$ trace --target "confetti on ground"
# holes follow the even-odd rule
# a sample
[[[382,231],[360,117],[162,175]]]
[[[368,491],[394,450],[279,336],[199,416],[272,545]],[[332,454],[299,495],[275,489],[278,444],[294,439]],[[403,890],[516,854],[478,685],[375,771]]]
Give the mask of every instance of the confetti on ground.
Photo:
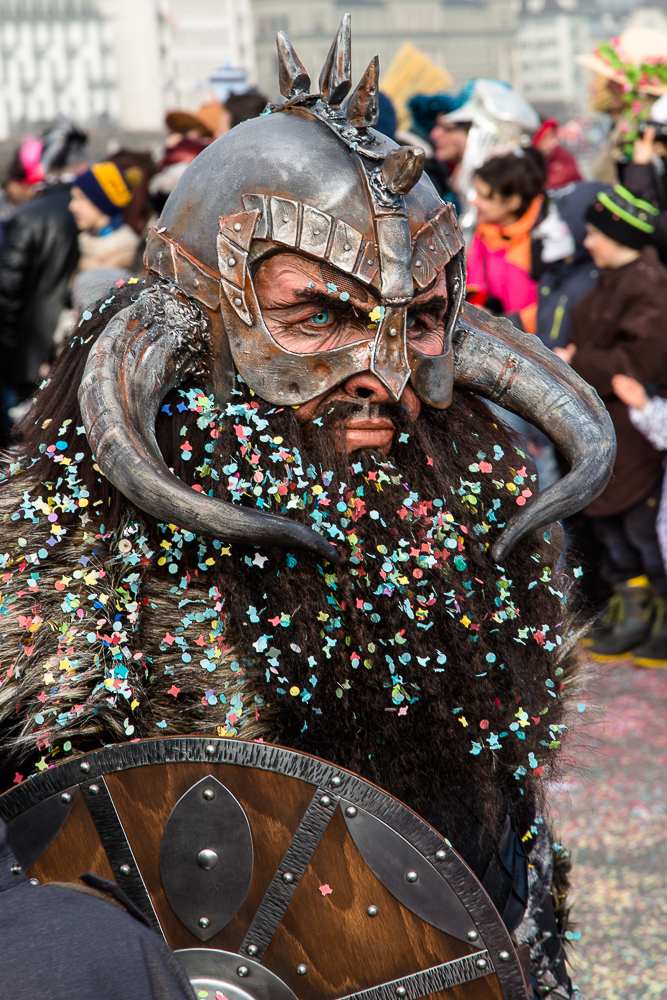
[[[667,819],[667,670],[642,670],[625,661],[597,665],[587,703],[599,706],[593,723],[580,727],[578,760],[585,766],[571,767],[562,781],[552,787],[552,801],[559,840],[571,850],[573,858],[573,920],[582,937],[573,950],[573,978],[587,1000],[664,1000],[667,996],[667,846],[664,829]]]
[[[333,892],[332,888],[328,884],[324,884],[319,887],[319,890],[324,897]]]

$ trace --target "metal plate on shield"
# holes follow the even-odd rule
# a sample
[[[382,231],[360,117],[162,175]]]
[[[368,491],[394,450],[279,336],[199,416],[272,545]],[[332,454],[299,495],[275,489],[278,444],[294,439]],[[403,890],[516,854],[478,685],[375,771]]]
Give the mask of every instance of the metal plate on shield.
[[[161,841],[160,862],[161,882],[170,905],[184,925],[202,941],[206,941],[228,924],[236,914],[247,896],[253,873],[253,845],[251,831],[246,814],[234,795],[214,777],[208,776],[191,787],[176,803],[167,821]]]
[[[428,923],[460,940],[466,940],[468,933],[476,930],[475,925],[466,908],[450,886],[424,857],[404,838],[380,819],[346,801],[341,801],[340,805],[350,834],[366,863],[385,888],[404,905]]]
[[[72,786],[39,802],[14,819],[8,826],[8,844],[25,872],[40,858],[60,832],[74,804],[79,790],[77,786]]]
[[[222,995],[227,1000],[297,1000],[296,996],[283,981],[266,968],[256,962],[234,953],[208,948],[179,950],[175,953],[186,971],[196,995],[203,998],[207,993],[210,1000]]]

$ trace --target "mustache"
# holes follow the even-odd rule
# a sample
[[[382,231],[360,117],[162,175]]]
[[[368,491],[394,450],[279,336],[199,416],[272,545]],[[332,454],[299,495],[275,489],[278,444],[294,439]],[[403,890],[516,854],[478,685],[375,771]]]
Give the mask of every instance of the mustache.
[[[392,401],[383,403],[345,402],[328,403],[325,401],[322,408],[318,413],[318,418],[322,420],[322,424],[344,424],[350,417],[362,414],[371,416],[375,418],[382,418],[391,420],[397,430],[405,427],[410,420],[408,408],[403,405]]]
[[[389,402],[368,404],[363,402],[347,401],[325,403],[316,418],[317,422],[312,421],[301,429],[304,441],[316,462],[333,466],[342,478],[351,458],[345,449],[345,425],[351,418],[362,415],[375,419],[381,418],[390,420],[395,428],[394,444],[392,446],[392,455],[399,446],[399,439],[404,431],[414,426],[410,419],[409,411],[401,403]],[[379,448],[355,449],[353,460],[355,464],[361,464],[364,474],[376,467],[378,461],[386,461],[386,456]],[[335,437],[341,442],[343,449],[342,453],[332,446]]]

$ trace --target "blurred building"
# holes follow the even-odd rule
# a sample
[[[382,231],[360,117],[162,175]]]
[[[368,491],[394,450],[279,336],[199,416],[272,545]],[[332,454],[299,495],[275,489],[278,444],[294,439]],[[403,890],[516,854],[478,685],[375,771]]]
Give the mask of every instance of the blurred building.
[[[256,76],[250,0],[0,0],[0,137],[44,123],[60,112],[72,115],[80,125],[114,125],[129,130],[153,131],[162,129],[165,110],[172,107],[194,108],[208,97],[207,76],[223,62],[244,69],[252,82]]]
[[[285,30],[316,85],[318,76],[343,13],[349,11],[352,15],[352,55],[355,81],[360,77],[373,55],[379,54],[381,67],[387,68],[403,43],[409,40],[453,77],[455,86],[474,76],[484,75],[510,80],[512,73],[512,47],[515,24],[514,0],[251,0],[255,29],[258,86],[275,99],[277,95],[277,66],[275,37],[278,30]]]
[[[583,108],[589,95],[590,72],[575,63],[573,56],[590,52],[610,32],[604,27],[596,0],[521,0],[515,40],[515,87],[546,116],[567,117]]]
[[[34,2],[30,0],[0,0],[0,138],[24,123],[49,121],[58,110],[70,113],[79,121],[104,121],[116,118],[119,111],[115,75],[112,26],[101,15],[94,0]]]

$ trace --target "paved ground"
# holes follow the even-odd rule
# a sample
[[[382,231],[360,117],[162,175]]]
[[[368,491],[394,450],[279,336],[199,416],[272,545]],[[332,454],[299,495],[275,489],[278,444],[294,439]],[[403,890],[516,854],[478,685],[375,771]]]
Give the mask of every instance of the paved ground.
[[[573,916],[583,937],[576,945],[573,978],[587,1000],[667,1000],[667,730],[667,670],[642,670],[625,663],[596,665],[583,716],[588,722],[579,731],[574,762],[567,770],[562,781],[552,787],[552,801],[557,809],[559,841],[571,849],[574,865]]]

